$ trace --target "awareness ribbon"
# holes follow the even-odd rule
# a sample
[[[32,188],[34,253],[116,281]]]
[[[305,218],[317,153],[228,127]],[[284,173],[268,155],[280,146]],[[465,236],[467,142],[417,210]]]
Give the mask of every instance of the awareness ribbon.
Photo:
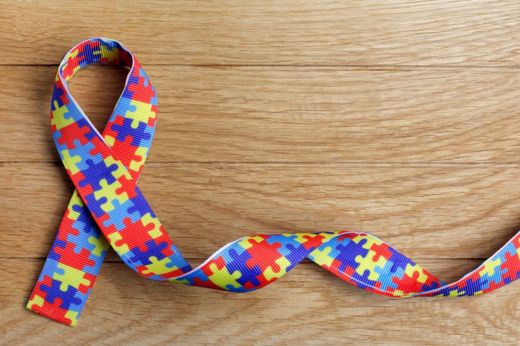
[[[149,78],[134,55],[118,41],[102,38],[92,38],[78,44],[66,54],[59,66],[52,95],[50,116],[53,138],[63,164],[76,189],[66,210],[55,239],[27,305],[28,309],[65,324],[75,325],[91,291],[109,246],[113,248],[126,265],[145,278],[235,292],[249,292],[265,286],[277,280],[303,260],[308,259],[345,281],[362,289],[386,296],[401,298],[423,296],[472,296],[490,292],[520,278],[520,231],[493,255],[475,269],[451,284],[445,283],[379,239],[367,233],[348,231],[301,233],[264,234],[243,237],[224,246],[196,268],[191,267],[171,240],[136,184],[150,149],[156,125],[157,107],[157,96]],[[66,82],[79,70],[93,63],[120,65],[129,69],[124,89],[102,134],[93,126],[70,93]]]

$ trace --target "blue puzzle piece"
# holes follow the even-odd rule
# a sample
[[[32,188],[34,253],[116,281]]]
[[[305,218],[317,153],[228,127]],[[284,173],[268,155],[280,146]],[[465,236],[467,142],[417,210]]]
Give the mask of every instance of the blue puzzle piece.
[[[159,243],[154,240],[149,240],[145,242],[147,248],[144,252],[139,247],[131,249],[132,255],[130,258],[133,262],[139,261],[141,265],[146,265],[151,264],[150,257],[155,256],[157,260],[161,260],[166,257],[162,251],[168,247],[168,243],[164,241]]]
[[[59,281],[52,279],[51,286],[41,285],[41,290],[46,292],[46,296],[45,300],[52,304],[58,297],[61,301],[60,307],[64,309],[69,309],[71,304],[81,304],[82,301],[75,296],[78,291],[77,289],[71,286],[68,286],[66,291],[62,291],[60,288],[61,284]]]
[[[357,256],[366,257],[369,251],[362,246],[367,242],[367,239],[362,239],[357,243],[348,238],[343,238],[341,241],[335,238],[331,241],[338,244],[334,247],[333,245],[333,254],[330,255],[340,262],[339,270],[344,273],[347,267],[357,268],[359,264],[355,261]]]
[[[80,214],[79,215],[73,224],[73,228],[85,234],[99,236],[100,232],[97,225],[86,206],[83,206],[76,204],[72,206],[72,210]]]
[[[389,261],[393,263],[393,265],[390,271],[394,272],[398,270],[402,268],[403,272],[408,264],[413,265],[414,263],[413,261],[401,254],[395,250],[389,247],[388,249],[393,253],[389,259]]]
[[[310,252],[312,252],[313,248],[307,249],[302,245],[296,246],[293,245],[293,244],[289,244],[284,247],[290,252],[288,253],[284,253],[284,256],[288,259],[291,264],[286,268],[286,272],[292,269],[305,258],[307,257]]]
[[[102,199],[97,200],[95,199],[94,194],[90,194],[85,197],[88,207],[91,213],[92,213],[97,217],[102,217],[105,213],[102,209],[101,207],[107,202],[107,198],[105,197],[100,198]]]
[[[153,217],[155,217],[156,216],[150,206],[144,198],[140,191],[138,187],[136,187],[136,195],[128,201],[132,201],[132,205],[126,210],[130,214],[136,214],[140,217],[138,218],[145,216],[143,215],[149,214]]]
[[[50,98],[54,101],[57,101],[59,107],[62,107],[65,103],[63,102],[64,90],[58,83],[55,83],[53,89],[52,98]],[[54,111],[56,109],[53,104],[51,104],[51,109]]]
[[[106,179],[107,183],[110,184],[114,183],[116,180],[112,173],[113,171],[117,170],[118,166],[114,163],[107,167],[104,161],[98,162],[97,163],[90,159],[87,159],[85,162],[88,167],[82,171],[84,177],[79,183],[79,187],[85,187],[90,185],[95,192],[101,189],[100,182],[101,180]],[[90,210],[90,204],[89,207]]]
[[[239,253],[234,248],[230,248],[227,252],[222,255],[228,264],[229,267],[240,271],[242,275],[235,281],[239,282],[243,286],[249,283],[256,287],[262,283],[256,278],[263,273],[257,265],[252,268],[247,267],[247,262],[252,256],[246,251]],[[227,288],[233,291],[242,291],[245,290],[241,288],[239,289],[232,287]]]
[[[384,280],[380,280],[381,285],[380,289],[386,292],[388,288],[394,289],[393,290],[397,289],[397,284],[393,280],[394,278],[401,279],[404,275],[404,270],[400,268],[396,268],[394,271],[394,265],[391,261],[387,261],[383,268],[377,266],[374,268],[375,272],[379,274],[381,278],[385,278]]]
[[[141,146],[142,141],[146,142],[151,140],[152,135],[149,131],[149,126],[145,123],[139,121],[137,128],[132,128],[133,119],[128,118],[124,118],[122,126],[118,124],[114,124],[110,127],[116,132],[117,132],[116,139],[124,143],[129,136],[132,140],[132,146]]]

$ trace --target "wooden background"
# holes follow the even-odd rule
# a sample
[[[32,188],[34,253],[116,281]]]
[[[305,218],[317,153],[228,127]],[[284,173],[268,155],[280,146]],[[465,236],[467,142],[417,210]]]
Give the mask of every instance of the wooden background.
[[[0,225],[0,342],[7,344],[93,343],[102,344],[335,344],[519,344],[520,307],[518,282],[491,294],[475,298],[394,300],[369,294],[345,284],[310,263],[304,263],[275,284],[252,294],[236,295],[142,280],[110,254],[77,328],[62,326],[23,309],[72,191],[51,141],[48,120],[50,91],[57,63],[71,46],[87,37],[100,36],[117,38],[136,53],[159,91],[160,112],[156,140],[139,184],[173,238],[194,265],[222,245],[245,234],[261,232],[354,229],[372,232],[446,280],[456,279],[498,249],[520,227],[520,3],[485,1],[209,1],[0,1]],[[119,95],[126,74],[117,68],[93,67],[79,73],[72,81],[73,94],[98,127],[102,127]]]

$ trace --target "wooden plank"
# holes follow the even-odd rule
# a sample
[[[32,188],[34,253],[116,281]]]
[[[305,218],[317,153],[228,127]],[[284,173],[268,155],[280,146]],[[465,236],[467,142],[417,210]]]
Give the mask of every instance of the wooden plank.
[[[412,3],[403,0],[395,1],[302,1],[298,0],[253,2],[249,1],[149,1],[145,2],[116,0],[108,3],[104,1],[74,2],[50,0],[6,2],[0,5],[0,48],[0,64],[56,64],[64,53],[75,43],[99,33],[122,41],[138,54],[146,64],[240,64],[368,65],[406,64],[419,65],[443,64],[458,65],[519,65],[520,3],[513,1],[501,2],[499,7],[492,1],[416,1]]]
[[[375,341],[398,345],[477,344],[515,344],[518,340],[518,322],[520,307],[517,282],[488,295],[462,298],[395,300],[366,293],[343,282],[312,264],[302,264],[279,281],[261,290],[247,294],[233,294],[149,281],[140,278],[121,263],[109,263],[103,268],[87,306],[76,328],[59,325],[23,309],[23,305],[28,296],[42,264],[40,260],[11,259],[3,261],[0,284],[0,333],[4,344],[45,344],[58,343],[64,345],[82,343],[139,345],[146,344],[254,344],[264,345],[309,343],[316,344],[340,344],[349,343],[373,345]],[[473,260],[428,260],[424,264],[450,281],[476,265]]]
[[[467,165],[411,166],[387,165],[369,166],[329,164],[325,165],[290,164],[163,164],[148,164],[139,180],[139,185],[173,239],[188,258],[204,258],[228,242],[246,235],[265,233],[354,229],[370,232],[388,242],[414,259],[429,258],[484,258],[489,256],[511,237],[518,228],[518,217],[520,206],[520,166],[491,166]],[[10,163],[0,169],[1,194],[0,207],[4,216],[0,225],[0,241],[3,245],[2,257],[43,257],[47,254],[72,190],[63,168],[58,165],[39,163],[25,164]]]
[[[152,162],[438,162],[490,163],[519,162],[517,154],[520,150],[519,91],[520,75],[505,69],[372,69],[289,67],[268,68],[246,67],[236,68],[177,67],[152,67],[148,70],[159,92],[160,112],[157,134],[151,158]],[[51,143],[48,118],[50,93],[55,67],[0,67],[0,101],[0,132],[8,134],[8,139],[0,142],[0,161],[56,161],[58,157]],[[103,127],[124,83],[125,72],[119,69],[98,67],[82,71],[72,82],[73,93],[97,126]]]
[[[159,90],[160,120],[152,156],[138,183],[183,253],[195,266],[220,246],[243,235],[259,232],[359,229],[377,235],[449,282],[475,267],[517,231],[520,206],[520,162],[516,155],[520,147],[518,74],[520,42],[520,2],[465,1],[338,1],[332,0],[242,1],[101,1],[27,0],[0,4],[0,211],[0,260],[0,344],[149,344],[392,344],[396,345],[463,344],[517,344],[519,314],[518,283],[482,297],[454,299],[421,299],[397,301],[362,292],[309,263],[303,263],[276,284],[251,294],[237,295],[147,281],[138,277],[110,252],[78,328],[73,329],[38,317],[23,308],[43,263],[72,190],[50,139],[47,110],[56,64],[74,43],[100,33],[120,40],[136,53]],[[121,69],[95,67],[82,72],[72,80],[72,91],[98,128],[102,128],[126,78]]]

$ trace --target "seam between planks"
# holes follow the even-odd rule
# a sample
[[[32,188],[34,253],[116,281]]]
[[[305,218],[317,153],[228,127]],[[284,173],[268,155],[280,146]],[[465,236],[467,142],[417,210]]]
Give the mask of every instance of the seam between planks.
[[[217,165],[221,164],[234,166],[249,165],[279,165],[322,166],[368,167],[393,167],[397,168],[402,167],[410,168],[419,167],[465,167],[469,166],[476,167],[491,167],[516,168],[520,167],[520,162],[451,162],[433,161],[431,162],[419,161],[342,161],[322,162],[318,161],[314,162],[304,161],[151,161],[146,163],[147,166],[170,165]],[[61,162],[57,160],[25,161],[12,161],[8,160],[4,161],[0,160],[0,167],[11,165],[31,165],[29,164],[51,165],[61,167]]]
[[[468,69],[513,70],[520,70],[520,65],[458,65],[428,64],[424,65],[414,64],[192,64],[174,63],[170,64],[166,63],[149,63],[143,62],[143,66],[156,67],[154,66],[175,67],[227,68],[255,67],[264,68],[325,68],[340,68],[365,69],[368,71],[377,71],[380,69],[384,71],[390,69],[420,70],[431,69],[461,70]],[[0,63],[0,67],[54,67],[56,68],[60,65],[56,63],[48,64],[14,64],[10,63],[6,64]]]

